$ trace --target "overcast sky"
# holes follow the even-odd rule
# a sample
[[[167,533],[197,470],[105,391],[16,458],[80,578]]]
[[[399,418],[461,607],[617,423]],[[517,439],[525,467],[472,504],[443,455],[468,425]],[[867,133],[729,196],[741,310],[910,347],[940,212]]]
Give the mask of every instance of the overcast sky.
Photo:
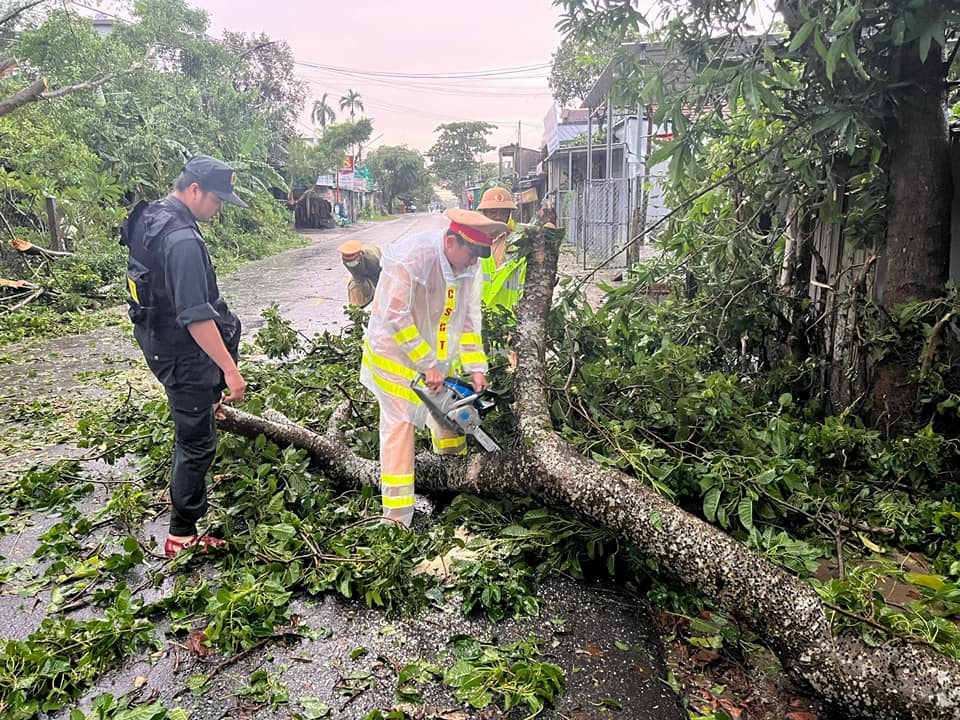
[[[274,39],[287,41],[298,63],[296,73],[308,83],[310,96],[299,131],[310,135],[309,108],[326,91],[340,120],[339,99],[349,88],[357,92],[374,124],[372,147],[381,144],[404,145],[424,151],[433,143],[439,123],[467,120],[487,120],[499,126],[489,139],[496,146],[516,141],[519,121],[523,146],[538,148],[543,134],[543,119],[552,105],[547,81],[548,63],[562,37],[555,27],[561,13],[547,0],[484,0],[468,4],[442,0],[411,0],[404,2],[377,0],[351,0],[303,2],[292,0],[186,0],[210,14],[212,35],[219,36],[222,30],[266,33]],[[408,75],[469,74],[540,66],[485,78],[433,79]],[[369,73],[392,73],[406,77],[369,77]]]

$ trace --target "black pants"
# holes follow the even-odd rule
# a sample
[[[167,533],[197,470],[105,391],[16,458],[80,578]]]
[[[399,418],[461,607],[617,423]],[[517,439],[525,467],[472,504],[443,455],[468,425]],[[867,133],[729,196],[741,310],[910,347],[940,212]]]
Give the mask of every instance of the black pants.
[[[216,424],[212,405],[197,407],[185,404],[176,395],[176,391],[168,388],[167,392],[175,428],[175,439],[170,487],[172,506],[169,528],[170,535],[189,536],[197,533],[196,523],[208,510],[206,474],[214,458],[217,446]]]
[[[226,386],[222,372],[202,350],[190,341],[163,336],[136,324],[134,332],[150,369],[165,388],[175,428],[175,437],[170,488],[172,507],[169,529],[170,535],[189,536],[197,533],[196,523],[208,510],[206,475],[215,456],[217,445],[216,425],[213,408]],[[235,330],[224,342],[236,362],[240,333],[239,321],[234,318]]]

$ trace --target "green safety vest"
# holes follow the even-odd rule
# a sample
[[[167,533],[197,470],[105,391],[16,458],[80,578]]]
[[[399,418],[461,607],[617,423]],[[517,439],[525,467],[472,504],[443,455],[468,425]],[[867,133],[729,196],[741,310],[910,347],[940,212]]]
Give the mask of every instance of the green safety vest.
[[[481,264],[483,279],[482,301],[488,306],[513,309],[518,302],[525,282],[526,262],[525,258],[519,258],[505,261],[501,268],[496,268],[494,256],[483,259]]]

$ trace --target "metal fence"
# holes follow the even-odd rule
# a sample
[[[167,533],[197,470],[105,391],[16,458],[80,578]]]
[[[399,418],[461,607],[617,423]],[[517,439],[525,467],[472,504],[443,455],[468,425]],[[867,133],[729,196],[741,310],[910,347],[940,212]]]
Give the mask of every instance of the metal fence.
[[[591,269],[615,255],[605,266],[610,267],[625,267],[627,257],[624,249],[629,239],[630,209],[630,181],[625,178],[612,178],[586,181],[574,187],[570,198],[570,215],[568,221],[568,238],[576,247],[577,261],[584,269]]]

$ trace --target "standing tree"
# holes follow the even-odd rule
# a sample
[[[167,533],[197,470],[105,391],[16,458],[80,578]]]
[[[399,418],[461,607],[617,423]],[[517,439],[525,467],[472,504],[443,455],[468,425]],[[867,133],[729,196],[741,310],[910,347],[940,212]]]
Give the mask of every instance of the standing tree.
[[[439,135],[433,146],[425,153],[431,160],[431,170],[437,179],[438,184],[456,193],[460,192],[465,182],[477,177],[480,167],[480,155],[494,148],[486,138],[497,126],[483,121],[469,121],[441,124],[435,130]]]
[[[327,171],[339,168],[348,149],[369,139],[373,128],[372,121],[368,118],[363,118],[355,122],[348,122],[332,125],[326,128],[317,142],[316,157],[318,171]]]
[[[288,43],[271,40],[265,33],[247,35],[226,31],[223,36],[225,44],[235,52],[239,61],[233,76],[233,84],[236,89],[251,99],[254,106],[263,118],[269,131],[268,155],[271,162],[279,166],[286,155],[286,146],[296,133],[295,124],[305,102],[306,86],[294,73],[294,59]]]
[[[327,102],[328,93],[324,93],[320,99],[314,102],[311,117],[313,122],[322,129],[326,128],[328,122],[333,123],[336,118],[334,110]]]
[[[348,88],[347,95],[340,97],[339,106],[341,110],[348,109],[351,121],[353,121],[355,116],[355,111],[358,110],[362,113],[364,109],[360,94]]]
[[[658,107],[657,121],[671,124],[675,139],[658,157],[669,156],[676,203],[694,197],[717,180],[719,141],[740,148],[724,155],[729,178],[723,190],[737,207],[733,214],[746,240],[750,215],[764,214],[768,228],[796,227],[796,252],[786,259],[788,265],[801,257],[806,266],[793,276],[809,277],[813,226],[819,221],[837,221],[847,248],[856,244],[870,248],[879,259],[862,268],[842,268],[842,275],[855,278],[853,304],[876,303],[876,314],[851,312],[844,363],[835,374],[834,387],[853,378],[850,389],[832,400],[840,406],[855,402],[872,424],[892,434],[927,420],[933,405],[920,390],[925,337],[935,337],[936,299],[945,296],[952,189],[946,107],[947,78],[956,53],[946,41],[960,29],[960,10],[955,3],[938,0],[851,2],[828,6],[814,0],[782,0],[777,4],[790,32],[787,37],[757,36],[746,21],[753,4],[744,0],[671,3],[659,19],[667,63],[646,74],[646,86],[620,88],[629,105],[642,99]],[[578,37],[597,38],[646,25],[647,19],[630,3],[598,7],[581,0],[568,0],[564,29]],[[795,315],[784,319],[791,332],[805,334]],[[746,174],[737,170],[750,155],[757,170]],[[777,206],[776,198],[790,198],[789,205]],[[875,320],[887,326],[864,327]]]
[[[619,35],[612,39],[603,38],[599,40],[583,40],[570,36],[566,36],[552,55],[550,72],[548,80],[554,99],[561,107],[583,99],[608,63],[614,56],[620,43]]]
[[[391,213],[394,199],[401,196],[421,196],[428,175],[422,155],[417,151],[401,146],[381,146],[370,153],[367,157],[367,164],[370,168],[372,176],[380,186],[386,211]]]

